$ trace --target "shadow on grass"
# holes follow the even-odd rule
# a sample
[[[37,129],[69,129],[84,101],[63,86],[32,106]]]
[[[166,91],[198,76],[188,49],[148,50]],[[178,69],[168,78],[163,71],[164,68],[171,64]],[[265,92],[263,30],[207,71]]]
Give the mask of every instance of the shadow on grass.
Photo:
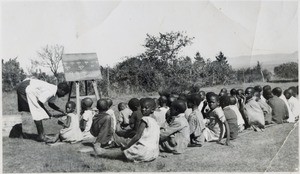
[[[103,158],[108,159],[119,160],[125,162],[130,162],[126,157],[123,152],[118,151],[116,152],[107,152],[110,150],[107,150],[101,154],[98,155],[94,154],[90,154],[91,157],[98,158]]]

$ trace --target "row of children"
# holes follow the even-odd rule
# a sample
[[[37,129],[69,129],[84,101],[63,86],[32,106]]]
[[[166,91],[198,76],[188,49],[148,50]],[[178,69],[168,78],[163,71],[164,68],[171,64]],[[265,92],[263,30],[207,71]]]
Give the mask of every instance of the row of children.
[[[139,99],[135,98],[130,99],[128,103],[118,103],[119,117],[116,117],[112,108],[112,99],[101,99],[97,101],[97,111],[92,109],[93,101],[89,98],[83,99],[81,104],[82,108],[82,121],[79,121],[79,117],[74,113],[75,109],[75,102],[68,102],[66,105],[66,111],[68,114],[66,121],[59,121],[64,127],[52,142],[59,140],[70,142],[89,141],[93,142],[95,152],[98,154],[102,153],[103,148],[121,147],[122,151],[126,158],[132,161],[150,161],[155,159],[159,156],[159,151],[168,152],[175,154],[181,154],[189,147],[201,147],[204,142],[216,142],[220,144],[231,146],[230,140],[237,139],[238,133],[248,128],[257,131],[263,131],[266,124],[279,124],[287,122],[295,122],[299,117],[299,105],[297,88],[293,87],[285,90],[283,94],[281,88],[277,87],[272,90],[270,86],[262,86],[249,87],[245,90],[239,89],[231,89],[229,94],[224,87],[218,95],[212,92],[196,91],[186,94],[171,94],[167,92],[160,92],[160,99],[146,98]]]

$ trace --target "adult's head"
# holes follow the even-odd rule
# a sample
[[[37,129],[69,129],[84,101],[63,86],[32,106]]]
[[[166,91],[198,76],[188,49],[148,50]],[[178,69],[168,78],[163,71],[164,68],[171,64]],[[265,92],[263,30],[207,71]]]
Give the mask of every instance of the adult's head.
[[[67,94],[69,93],[70,89],[68,84],[66,83],[68,82],[62,82],[58,84],[57,87],[57,92],[56,93],[58,97],[63,97]]]
[[[290,91],[293,97],[296,97],[298,93],[298,91],[297,87],[293,86],[288,89],[291,89],[291,91]]]

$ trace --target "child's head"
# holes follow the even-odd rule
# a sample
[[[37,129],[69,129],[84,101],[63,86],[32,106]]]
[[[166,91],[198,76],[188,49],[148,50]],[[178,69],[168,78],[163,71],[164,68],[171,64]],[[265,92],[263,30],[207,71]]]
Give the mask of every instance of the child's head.
[[[291,98],[292,94],[292,90],[291,89],[287,89],[284,91],[284,95],[287,100]]]
[[[292,90],[290,91],[292,96],[296,97],[298,93],[298,91],[297,87],[293,86],[288,89]]]
[[[108,103],[106,99],[99,99],[97,102],[97,108],[99,111],[100,112],[106,112],[107,111],[109,107]]]
[[[82,99],[81,104],[81,106],[82,110],[86,110],[91,108],[93,104],[93,100],[90,98],[89,97]]]
[[[239,89],[238,88],[236,97],[239,99],[241,99],[244,94],[244,90],[243,89]]]
[[[282,93],[282,89],[279,87],[275,87],[272,91],[273,95],[278,96],[276,97],[280,97]]]
[[[250,87],[246,88],[245,92],[246,100],[247,100],[251,99],[254,95],[254,91],[255,92],[253,87]]]
[[[159,102],[157,98],[153,98],[153,99],[155,102],[155,108],[159,108],[160,104],[159,106]]]
[[[223,108],[230,105],[230,97],[233,97],[231,96],[224,96],[220,97],[220,106]]]
[[[227,96],[227,93],[223,91],[222,90],[219,94],[219,97],[226,96]]]
[[[229,105],[236,105],[237,102],[235,97],[233,96],[229,96]]]
[[[106,99],[108,104],[108,108],[109,108],[113,105],[113,101],[109,98]]]
[[[168,100],[169,99],[165,96],[160,96],[159,100],[158,98],[159,104],[162,108],[163,107],[167,106]]]
[[[140,100],[136,98],[133,98],[129,100],[128,104],[129,108],[133,111],[136,111],[140,109],[141,108],[140,104]]]
[[[260,92],[258,93],[262,92],[263,89],[262,88],[260,85],[258,85],[254,87],[255,92]]]
[[[172,96],[170,95],[168,99],[168,105],[166,106],[171,107],[172,103],[177,100],[177,97]]]
[[[271,86],[269,85],[265,85],[263,88],[263,92],[269,90],[271,90]]]
[[[206,94],[204,91],[200,91],[199,94],[201,98],[202,101],[205,100]]]
[[[208,99],[207,98],[208,106],[209,106],[211,110],[213,110],[219,106],[220,104],[219,96],[215,94],[214,95],[210,95]]]
[[[155,108],[156,105],[154,100],[151,98],[144,98],[141,102],[141,111],[143,115],[144,116],[148,116],[154,112]]]
[[[210,99],[210,96],[217,95],[213,92],[208,92],[206,93],[206,97],[207,101],[209,97]]]
[[[118,104],[118,111],[122,111],[122,110],[126,109],[126,103],[122,102]]]
[[[187,96],[187,107],[189,108],[198,107],[200,104],[202,100],[201,96],[199,95],[201,94],[193,93],[195,94],[191,94]]]
[[[232,96],[236,96],[237,94],[237,90],[234,88],[233,87],[230,91],[230,95]]]
[[[267,100],[268,100],[273,97],[272,91],[270,90],[267,90],[263,91],[263,97]]]
[[[227,94],[227,89],[225,88],[223,88],[219,91],[222,92],[223,92]]]
[[[176,101],[172,102],[172,104],[170,108],[170,116],[177,116],[179,114],[184,113],[186,109],[186,105],[185,101],[179,100],[174,100]]]
[[[56,93],[58,97],[63,97],[67,94],[69,93],[70,89],[68,84],[66,83],[68,82],[62,82],[58,84],[57,88],[57,92]]]
[[[75,111],[76,106],[75,102],[71,101],[68,101],[66,104],[66,111],[67,113],[71,113]]]

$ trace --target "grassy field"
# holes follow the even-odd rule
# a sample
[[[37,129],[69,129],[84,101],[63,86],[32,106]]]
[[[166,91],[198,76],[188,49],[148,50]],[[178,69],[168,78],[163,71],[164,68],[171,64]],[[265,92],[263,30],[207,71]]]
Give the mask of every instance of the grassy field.
[[[232,142],[236,146],[232,148],[214,143],[207,143],[202,147],[189,148],[184,154],[179,155],[175,155],[163,153],[154,161],[147,163],[141,163],[139,164],[128,162],[120,156],[120,149],[107,149],[102,157],[95,157],[92,152],[88,153],[81,153],[77,151],[85,146],[81,144],[65,144],[57,146],[49,146],[43,143],[39,143],[29,139],[19,139],[3,138],[3,172],[93,172],[185,172],[262,172],[266,171],[297,172],[299,167],[298,150],[298,123],[293,131],[290,135],[286,143],[282,144],[294,126],[293,124],[284,124],[270,127],[263,132],[259,132],[247,131],[239,135],[238,139]]]
[[[127,172],[266,172],[299,172],[298,144],[299,146],[298,124],[283,124],[269,127],[263,132],[255,132],[247,130],[239,135],[238,139],[232,142],[235,147],[231,148],[226,146],[222,146],[215,143],[205,143],[203,147],[190,148],[183,154],[179,155],[175,155],[163,153],[153,162],[139,164],[128,162],[120,156],[121,152],[120,149],[110,149],[106,150],[102,157],[95,157],[93,152],[85,153],[78,152],[79,149],[90,147],[83,144],[67,144],[56,146],[51,146],[28,139],[15,139],[4,137],[2,142],[3,152],[3,172],[17,172],[18,173],[25,172],[29,173],[34,172]],[[17,114],[16,93],[3,93],[3,115]],[[148,95],[138,94],[140,95],[126,95],[112,96],[114,103],[113,109],[116,111],[116,107],[119,102],[127,102],[132,97],[140,98]],[[271,83],[272,88],[278,86],[284,89],[298,84],[296,83],[275,84]],[[228,85],[226,89],[237,88],[246,88],[257,84]],[[225,86],[213,86],[215,87],[203,88],[204,91],[209,91],[218,92]],[[68,98],[63,98],[59,106],[64,106],[64,102]],[[159,94],[153,94],[150,96],[156,96]],[[55,127],[50,125],[50,129]],[[35,129],[34,124],[32,128]]]

